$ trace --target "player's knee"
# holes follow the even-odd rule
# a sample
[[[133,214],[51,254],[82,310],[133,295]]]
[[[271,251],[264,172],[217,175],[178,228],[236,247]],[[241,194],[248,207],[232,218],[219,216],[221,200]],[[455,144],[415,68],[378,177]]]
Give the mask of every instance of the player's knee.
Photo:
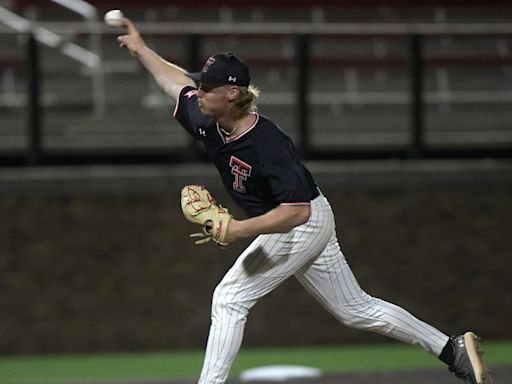
[[[364,329],[369,329],[380,326],[376,322],[377,320],[375,315],[376,309],[376,302],[379,300],[367,294],[356,300],[344,303],[344,305],[336,309],[337,316],[341,323],[351,328]]]
[[[245,321],[250,307],[247,303],[239,299],[237,295],[230,291],[217,288],[214,293],[212,303],[212,321],[217,322],[221,322],[230,319],[229,321]]]

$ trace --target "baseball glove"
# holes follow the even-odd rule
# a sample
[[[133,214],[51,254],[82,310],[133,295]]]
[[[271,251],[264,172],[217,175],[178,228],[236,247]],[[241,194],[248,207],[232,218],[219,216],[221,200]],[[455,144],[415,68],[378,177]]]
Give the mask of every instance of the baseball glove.
[[[201,237],[194,244],[203,244],[211,240],[221,246],[229,245],[225,240],[229,223],[232,217],[228,210],[217,204],[209,192],[204,186],[198,185],[188,185],[181,189],[181,205],[184,216],[188,221],[201,226],[202,232],[189,235],[192,237]]]

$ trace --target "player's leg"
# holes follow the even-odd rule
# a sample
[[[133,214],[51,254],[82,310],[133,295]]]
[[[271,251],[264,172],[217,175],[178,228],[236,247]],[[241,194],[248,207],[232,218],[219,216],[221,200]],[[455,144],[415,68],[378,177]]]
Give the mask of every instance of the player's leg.
[[[471,331],[455,338],[451,338],[430,325],[418,319],[401,307],[371,296],[361,289],[339,248],[335,236],[319,258],[306,265],[296,274],[297,278],[308,291],[328,310],[341,322],[353,328],[374,331],[413,345],[418,345],[447,364],[452,372],[467,383],[476,384],[492,384],[493,380],[483,361],[478,339]]]
[[[321,209],[331,212],[331,217],[333,224],[330,228],[330,240],[317,258],[304,265],[296,275],[301,284],[329,311],[341,322],[351,327],[360,329],[371,330],[411,344],[419,345],[429,353],[438,357],[450,337],[415,317],[401,307],[371,296],[361,289],[342,253],[337,240],[332,210],[326,198]]]
[[[418,319],[401,307],[371,296],[362,290],[353,274],[340,249],[333,229],[330,241],[319,257],[304,265],[295,276],[301,283],[317,300],[341,322],[353,328],[374,331],[408,343],[418,345],[447,364],[452,372],[467,383],[476,384],[492,384],[493,380],[482,359],[478,339],[471,331],[455,338],[451,338],[430,325]]]
[[[212,302],[212,320],[207,345],[204,363],[199,382],[201,384],[225,383],[231,365],[241,345],[245,323],[250,309],[259,299],[269,293],[285,280],[296,273],[300,267],[319,254],[328,242],[330,237],[329,231],[322,231],[326,213],[313,210],[309,222],[296,228],[288,233],[264,235],[258,237],[240,256],[215,289]]]
[[[303,267],[296,276],[301,283],[317,300],[341,322],[346,325],[358,329],[374,331],[411,344],[419,345],[429,353],[438,356],[448,341],[449,337],[431,326],[413,316],[401,307],[371,296],[361,289],[342,253],[334,236],[318,259]]]

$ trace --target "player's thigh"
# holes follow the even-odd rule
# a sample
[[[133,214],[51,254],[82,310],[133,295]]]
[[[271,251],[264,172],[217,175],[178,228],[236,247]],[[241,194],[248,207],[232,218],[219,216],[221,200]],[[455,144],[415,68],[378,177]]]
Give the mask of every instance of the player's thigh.
[[[311,260],[317,257],[321,251],[322,233],[313,235],[306,243],[316,245],[308,248],[301,242],[296,241],[298,234],[291,233],[262,235],[253,241],[250,245],[239,257],[217,287],[214,296],[221,297],[237,301],[251,301],[256,300],[270,292],[291,276],[295,275],[299,269]]]
[[[368,296],[360,287],[339,246],[335,237],[329,244],[318,258],[303,266],[295,275],[297,279],[305,288],[310,293],[320,302],[329,309],[339,308],[349,306],[366,300]]]

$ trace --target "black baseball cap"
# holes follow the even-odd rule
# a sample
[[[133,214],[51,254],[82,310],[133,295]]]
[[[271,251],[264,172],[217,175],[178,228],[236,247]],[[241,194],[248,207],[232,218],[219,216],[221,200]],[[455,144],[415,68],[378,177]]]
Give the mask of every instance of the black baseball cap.
[[[208,58],[201,72],[187,73],[186,75],[197,83],[201,83],[221,85],[228,84],[243,86],[248,86],[250,83],[250,79],[249,70],[245,63],[233,53],[229,52],[227,53],[220,53]]]

